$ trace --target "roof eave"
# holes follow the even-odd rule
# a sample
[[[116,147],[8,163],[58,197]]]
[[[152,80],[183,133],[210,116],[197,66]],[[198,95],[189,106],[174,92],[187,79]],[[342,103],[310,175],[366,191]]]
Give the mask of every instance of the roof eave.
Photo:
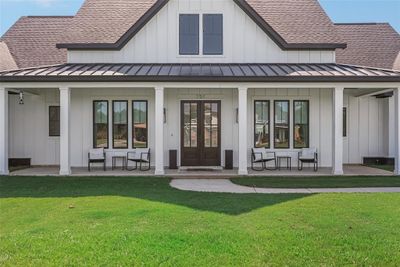
[[[288,76],[282,77],[224,77],[202,76],[154,76],[99,76],[97,77],[87,76],[31,76],[0,76],[0,82],[295,82],[299,83],[310,82],[400,82],[400,76],[381,76],[367,77],[363,76],[355,77],[342,77],[338,76],[334,77],[325,77],[321,76],[305,77]]]

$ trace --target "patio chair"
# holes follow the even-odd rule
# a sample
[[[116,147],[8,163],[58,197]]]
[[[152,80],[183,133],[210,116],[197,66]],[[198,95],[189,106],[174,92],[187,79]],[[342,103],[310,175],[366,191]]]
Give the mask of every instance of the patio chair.
[[[131,171],[133,170],[137,170],[138,166],[138,162],[139,164],[139,169],[142,171],[146,171],[150,170],[150,149],[148,148],[139,148],[137,149],[132,150],[134,151],[127,152],[127,170]],[[135,167],[133,168],[129,168],[129,161],[131,161],[135,162]],[[147,168],[142,168],[142,164],[147,164]]]
[[[264,148],[252,148],[251,162],[251,166],[252,170],[258,171],[267,170],[277,170],[277,165],[276,154],[277,153],[268,151]],[[271,161],[275,162],[274,163],[274,168],[267,168],[267,162]],[[255,165],[256,163],[260,163],[262,167],[258,168],[254,167],[254,163]]]
[[[298,170],[301,171],[303,170],[303,163],[310,163],[314,164],[314,170],[315,172],[318,171],[318,156],[317,149],[315,148],[303,148],[298,154]]]
[[[88,153],[88,170],[90,173],[91,167],[91,163],[103,163],[103,168],[105,172],[106,170],[106,156],[105,152],[103,148],[99,148],[95,149],[90,149]]]

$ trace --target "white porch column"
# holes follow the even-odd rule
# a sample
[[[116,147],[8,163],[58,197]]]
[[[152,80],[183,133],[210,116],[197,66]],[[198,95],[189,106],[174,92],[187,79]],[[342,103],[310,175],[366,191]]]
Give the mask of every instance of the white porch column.
[[[5,87],[0,87],[0,175],[7,175],[9,174],[8,163],[8,91]]]
[[[71,175],[70,156],[70,88],[66,87],[59,87],[60,95],[60,172],[59,170],[60,175]]]
[[[394,114],[395,120],[395,131],[394,136],[395,142],[395,169],[394,174],[396,175],[400,175],[400,87],[395,89],[394,90],[394,106],[395,110]]]
[[[238,127],[239,132],[238,137],[239,137],[238,144],[238,152],[239,166],[238,175],[248,175],[247,164],[248,153],[247,150],[247,91],[248,91],[246,87],[239,87],[238,90]]]
[[[333,91],[333,143],[332,150],[333,154],[332,157],[332,173],[335,175],[343,175],[343,97],[344,87],[336,87]]]
[[[164,112],[164,87],[155,87],[155,175],[164,175],[164,147],[163,143],[164,139],[164,118],[163,120]]]

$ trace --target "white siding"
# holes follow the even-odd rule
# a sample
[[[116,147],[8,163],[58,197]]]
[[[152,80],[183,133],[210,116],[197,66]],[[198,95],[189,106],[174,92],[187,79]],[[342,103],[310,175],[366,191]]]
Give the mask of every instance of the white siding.
[[[366,156],[374,156],[378,157],[385,156],[389,156],[390,131],[394,132],[392,125],[394,122],[389,121],[390,116],[389,105],[390,98],[379,99],[370,96],[362,97],[356,97],[346,94],[345,95],[345,105],[348,109],[348,133],[344,143],[344,163],[354,164],[362,162],[362,158]]]
[[[210,63],[314,63],[330,63],[335,62],[335,51],[283,51],[267,36],[263,30],[259,27],[231,0],[171,0],[133,38],[119,51],[68,51],[68,61],[72,63],[193,63],[203,62]],[[179,56],[179,49],[178,18],[180,13],[219,13],[224,15],[224,54],[220,56]]]
[[[58,90],[49,90],[38,90],[39,96],[25,95],[25,105],[19,105],[17,96],[10,95],[9,102],[10,113],[9,156],[13,158],[32,157],[32,165],[54,165],[59,164],[59,137],[48,137],[48,105],[58,105],[59,99]],[[371,97],[364,97],[358,98],[345,94],[344,102],[348,109],[348,136],[344,146],[345,163],[361,163],[364,156],[388,156],[392,146],[390,142],[393,138],[393,118],[387,114],[393,108],[392,99],[378,99]],[[71,124],[72,166],[87,166],[87,152],[92,146],[92,100],[109,100],[111,126],[111,100],[129,100],[129,124],[131,120],[130,100],[148,100],[149,120],[149,146],[154,152],[154,89],[119,89],[72,89],[71,102]],[[326,167],[331,166],[332,158],[332,90],[328,89],[249,89],[248,96],[248,152],[254,144],[253,135],[253,120],[254,100],[271,100],[271,115],[273,100],[310,100],[310,145],[318,148],[321,166]],[[238,154],[238,125],[235,119],[235,111],[238,105],[237,89],[165,89],[165,106],[167,113],[167,121],[165,125],[164,141],[165,147],[165,163],[168,164],[168,150],[173,149],[180,150],[180,100],[203,99],[221,100],[222,115],[221,136],[221,159],[224,166],[224,150],[231,148],[234,152],[234,165],[237,166]],[[275,150],[281,153],[290,153],[293,157],[293,166],[296,166],[297,149]],[[293,105],[291,101],[291,122],[293,119]],[[131,130],[130,125],[128,140],[131,145]],[[112,135],[110,126],[110,145]]]

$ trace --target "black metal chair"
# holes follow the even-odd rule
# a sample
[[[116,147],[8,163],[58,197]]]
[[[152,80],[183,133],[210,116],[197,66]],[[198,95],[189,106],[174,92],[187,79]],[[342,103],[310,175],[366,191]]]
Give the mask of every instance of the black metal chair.
[[[139,168],[142,171],[146,171],[150,170],[150,149],[148,148],[140,148],[136,149],[132,150],[134,151],[127,152],[127,164],[126,168],[130,171],[138,169],[138,162],[139,164]],[[129,168],[129,161],[135,162],[135,167],[133,168]],[[142,168],[142,164],[147,164],[147,168]]]
[[[88,153],[88,170],[90,173],[91,169],[91,163],[103,163],[103,168],[105,172],[106,170],[106,156],[105,152],[103,148],[100,148],[96,149],[91,149]]]
[[[303,170],[303,163],[307,163],[315,165],[314,166],[314,170],[315,172],[318,171],[318,156],[317,149],[315,148],[303,148],[302,150],[298,152],[298,170],[301,171]]]
[[[269,170],[277,170],[277,165],[276,154],[277,153],[268,151],[264,148],[252,148],[251,162],[251,166],[252,170],[258,171]],[[266,163],[271,161],[275,162],[274,163],[274,167],[272,168],[268,168]],[[261,163],[261,168],[256,168],[254,165],[258,163]]]

